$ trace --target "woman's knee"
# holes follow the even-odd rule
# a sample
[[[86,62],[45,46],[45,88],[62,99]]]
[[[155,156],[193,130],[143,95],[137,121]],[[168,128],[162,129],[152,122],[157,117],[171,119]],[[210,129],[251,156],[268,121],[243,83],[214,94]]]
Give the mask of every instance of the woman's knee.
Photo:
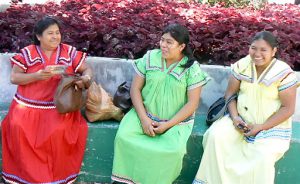
[[[220,142],[227,141],[227,138],[235,134],[236,133],[236,129],[235,131],[234,128],[232,124],[229,123],[231,122],[225,121],[220,120],[219,122],[215,122],[207,131],[204,136],[207,138],[205,139],[210,139],[216,142]]]

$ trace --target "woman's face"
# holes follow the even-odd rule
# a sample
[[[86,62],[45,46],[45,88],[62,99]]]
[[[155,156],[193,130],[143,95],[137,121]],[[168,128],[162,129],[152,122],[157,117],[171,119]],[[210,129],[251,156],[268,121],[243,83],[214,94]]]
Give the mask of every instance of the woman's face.
[[[46,29],[43,31],[42,35],[37,35],[37,37],[40,42],[40,46],[48,50],[55,50],[57,47],[61,42],[61,34],[59,28],[57,24],[52,24],[54,25],[51,25]]]
[[[169,34],[171,33],[164,33],[166,34],[162,35],[160,42],[160,46],[162,53],[162,57],[166,59],[169,59],[178,58],[179,55],[180,57],[185,46],[185,44],[180,44]]]
[[[272,48],[265,40],[261,39],[257,40],[256,40],[250,45],[249,52],[250,56],[252,60],[256,66],[267,67],[270,63],[275,55],[277,48]]]

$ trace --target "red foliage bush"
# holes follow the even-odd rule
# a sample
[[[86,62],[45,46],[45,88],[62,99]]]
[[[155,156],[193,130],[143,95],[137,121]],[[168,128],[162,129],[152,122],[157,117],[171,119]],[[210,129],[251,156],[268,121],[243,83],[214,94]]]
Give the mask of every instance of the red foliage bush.
[[[279,56],[297,70],[300,70],[300,13],[298,5],[279,5],[271,4],[260,10],[256,10],[250,7],[241,9],[229,8],[219,6],[209,7],[211,6],[194,3],[188,4],[181,2],[162,0],[65,0],[60,5],[52,3],[32,6],[26,5],[13,5],[4,12],[0,12],[0,28],[1,32],[0,39],[0,52],[16,52],[21,48],[31,43],[32,30],[35,21],[46,15],[53,15],[59,18],[63,24],[62,34],[65,42],[87,51],[90,55],[95,56],[126,58],[136,58],[140,57],[149,49],[157,47],[160,39],[162,29],[168,24],[172,22],[178,22],[188,27],[191,34],[191,45],[194,50],[194,55],[201,61],[205,63],[227,65],[246,55],[248,51],[249,43],[254,34],[259,31],[266,30],[273,32],[278,38],[280,45],[280,51]]]

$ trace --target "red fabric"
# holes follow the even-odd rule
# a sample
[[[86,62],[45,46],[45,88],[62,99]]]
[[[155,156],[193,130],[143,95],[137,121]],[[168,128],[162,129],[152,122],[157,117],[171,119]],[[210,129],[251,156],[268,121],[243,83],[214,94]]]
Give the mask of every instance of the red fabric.
[[[7,181],[11,181],[35,183],[43,183],[54,182],[65,183],[75,179],[80,169],[83,158],[86,143],[87,133],[87,125],[85,120],[79,111],[65,114],[59,114],[55,108],[45,109],[48,103],[53,103],[53,97],[60,78],[57,76],[45,81],[40,81],[25,85],[18,85],[17,94],[22,97],[20,101],[13,100],[7,116],[4,119],[2,123],[2,146],[3,176]],[[30,46],[29,49],[32,56],[30,66],[26,60],[24,55],[21,54],[15,57],[18,61],[24,64],[27,73],[35,72],[47,65],[60,64],[67,64],[60,62],[55,52],[49,60],[45,57],[43,53],[44,61],[34,63],[34,59],[39,57],[38,53],[34,46]],[[65,59],[68,55],[69,46],[61,44],[60,56],[64,55]],[[79,63],[72,63],[76,60],[72,60],[67,70],[70,72],[74,72]],[[22,103],[23,98],[26,103],[26,101],[33,102],[38,105],[33,108]],[[77,55],[82,58],[82,53]],[[74,58],[78,57],[75,54]]]

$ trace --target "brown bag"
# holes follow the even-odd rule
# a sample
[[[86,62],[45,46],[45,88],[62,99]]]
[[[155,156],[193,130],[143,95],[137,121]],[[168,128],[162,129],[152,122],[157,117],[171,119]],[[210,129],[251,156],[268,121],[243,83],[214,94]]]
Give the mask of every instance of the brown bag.
[[[86,101],[84,93],[84,89],[82,89],[78,88],[75,84],[76,81],[80,80],[80,77],[77,75],[62,75],[62,78],[57,88],[54,99],[54,103],[59,113],[66,113],[76,111],[83,107]]]
[[[91,85],[87,92],[86,112],[85,112],[87,119],[91,122],[105,120],[114,119],[120,121],[124,115],[121,109],[113,105],[112,101],[112,97],[101,87],[101,85],[98,86],[94,81]]]

